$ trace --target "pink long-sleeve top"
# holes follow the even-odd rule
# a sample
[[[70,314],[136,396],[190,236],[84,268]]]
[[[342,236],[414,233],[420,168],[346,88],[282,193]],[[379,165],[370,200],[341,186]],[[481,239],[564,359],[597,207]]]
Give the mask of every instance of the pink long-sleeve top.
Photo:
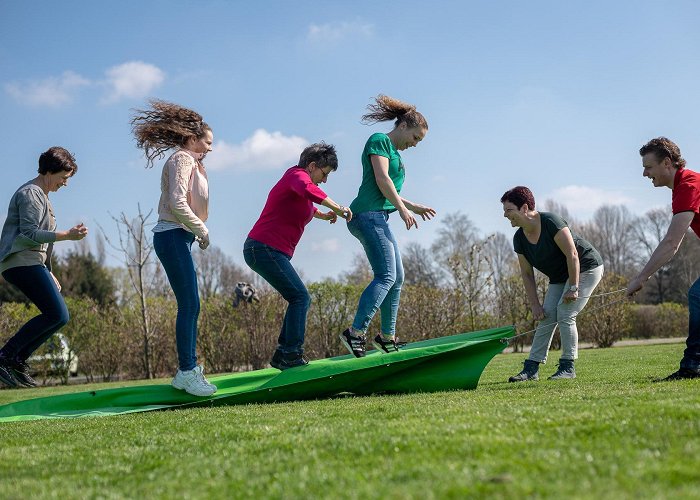
[[[261,214],[248,236],[253,239],[270,246],[282,252],[291,257],[303,233],[305,227],[311,220],[317,210],[313,204],[320,203],[327,197],[326,193],[313,183],[308,172],[301,167],[295,166],[288,169],[277,183],[271,190]]]

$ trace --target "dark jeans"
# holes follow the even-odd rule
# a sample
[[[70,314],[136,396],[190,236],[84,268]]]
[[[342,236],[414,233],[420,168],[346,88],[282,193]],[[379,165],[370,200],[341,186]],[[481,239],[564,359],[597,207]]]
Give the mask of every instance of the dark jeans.
[[[183,371],[191,370],[196,367],[197,359],[196,353],[197,329],[197,324],[200,308],[197,277],[191,252],[191,248],[195,235],[183,229],[173,229],[154,233],[153,244],[156,253],[164,268],[177,302],[176,339],[179,369]]]
[[[688,292],[689,314],[689,331],[686,343],[686,347],[683,358],[680,364],[680,367],[698,371],[700,370],[700,278],[693,283]]]
[[[285,314],[278,341],[278,349],[284,354],[302,354],[305,335],[305,330],[307,314],[311,301],[310,296],[304,284],[290,263],[291,257],[269,246],[248,237],[244,244],[244,258],[249,267],[266,280],[272,287],[276,289],[289,304]]]
[[[39,310],[41,314],[33,318],[21,327],[16,333],[3,347],[0,351],[4,357],[25,361],[38,348],[69,321],[69,313],[66,305],[48,269],[41,265],[10,268],[3,272],[2,276],[10,283],[18,287]]]

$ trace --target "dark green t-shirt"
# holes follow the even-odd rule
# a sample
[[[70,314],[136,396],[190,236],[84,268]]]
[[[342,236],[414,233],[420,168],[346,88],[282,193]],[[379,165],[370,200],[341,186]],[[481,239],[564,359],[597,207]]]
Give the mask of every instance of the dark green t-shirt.
[[[392,181],[397,192],[401,192],[405,176],[405,172],[400,155],[388,136],[383,133],[375,133],[368,139],[362,154],[363,178],[357,195],[349,207],[353,213],[360,213],[370,211],[379,211],[384,210],[395,211],[396,209],[393,205],[382,193],[377,184],[370,158],[371,154],[386,157],[389,161],[388,175]]]
[[[555,235],[562,229],[568,226],[567,222],[557,215],[546,212],[540,212],[541,228],[540,238],[536,244],[529,243],[521,227],[514,235],[513,242],[515,252],[523,255],[532,266],[547,276],[551,283],[565,283],[568,278],[568,270],[565,256],[554,240]],[[572,236],[578,253],[580,272],[588,271],[603,264],[600,254],[590,243],[572,232]]]

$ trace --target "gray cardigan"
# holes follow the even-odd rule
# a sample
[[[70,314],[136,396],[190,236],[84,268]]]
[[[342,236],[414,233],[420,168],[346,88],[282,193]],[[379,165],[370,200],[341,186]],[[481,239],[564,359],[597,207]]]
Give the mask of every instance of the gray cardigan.
[[[6,219],[0,237],[0,263],[12,255],[27,250],[38,251],[46,255],[46,266],[51,269],[50,259],[53,243],[56,239],[56,224],[51,204],[48,198],[41,188],[30,181],[20,187],[11,198]]]

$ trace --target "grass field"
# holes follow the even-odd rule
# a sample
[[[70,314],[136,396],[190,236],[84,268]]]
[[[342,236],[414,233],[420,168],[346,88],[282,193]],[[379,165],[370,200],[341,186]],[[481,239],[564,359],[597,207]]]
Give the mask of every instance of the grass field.
[[[143,413],[116,417],[23,422],[0,424],[0,498],[413,498],[522,497],[593,498],[700,498],[700,381],[654,382],[677,368],[683,344],[641,346],[581,351],[576,380],[510,384],[504,381],[519,370],[523,354],[498,355],[488,366],[477,390],[427,394],[340,398],[307,402]],[[0,391],[0,404],[33,397],[121,385],[98,384],[45,389]],[[545,377],[556,370],[552,360],[541,372]]]

